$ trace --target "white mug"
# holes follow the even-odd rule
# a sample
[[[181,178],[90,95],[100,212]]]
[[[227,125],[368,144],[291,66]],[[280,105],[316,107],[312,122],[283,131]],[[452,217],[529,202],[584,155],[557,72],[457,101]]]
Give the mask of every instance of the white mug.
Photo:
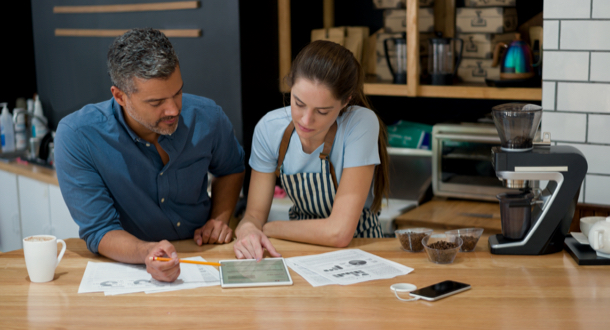
[[[600,221],[594,224],[590,229],[588,238],[590,243],[591,248],[601,253],[610,254],[610,216],[604,221]]]
[[[31,282],[48,282],[53,280],[55,271],[65,252],[66,248],[66,244],[62,239],[58,239],[54,236],[48,235],[33,235],[23,239],[24,253],[27,269]],[[57,252],[57,244],[59,241],[63,246],[58,257]]]

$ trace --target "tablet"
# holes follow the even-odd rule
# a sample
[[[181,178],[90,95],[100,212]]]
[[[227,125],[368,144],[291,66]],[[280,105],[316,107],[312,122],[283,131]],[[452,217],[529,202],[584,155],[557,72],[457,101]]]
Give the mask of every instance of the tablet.
[[[221,260],[219,269],[220,273],[221,287],[225,288],[238,287],[269,286],[292,285],[293,283],[286,265],[283,258],[265,258],[258,262],[254,259],[238,260]]]

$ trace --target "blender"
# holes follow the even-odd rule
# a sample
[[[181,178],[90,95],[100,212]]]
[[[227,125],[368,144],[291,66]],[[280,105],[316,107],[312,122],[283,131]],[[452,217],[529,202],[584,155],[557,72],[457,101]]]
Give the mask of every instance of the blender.
[[[491,254],[522,255],[536,255],[547,254],[561,251],[574,214],[581,186],[588,169],[587,161],[579,150],[571,146],[552,146],[549,138],[544,141],[534,141],[542,115],[542,108],[536,105],[517,103],[498,105],[492,109],[492,114],[501,142],[501,146],[492,147],[492,162],[496,175],[505,187],[515,189],[515,193],[498,194],[501,208],[502,234],[491,235],[488,242]],[[539,188],[539,181],[549,181],[544,189]]]

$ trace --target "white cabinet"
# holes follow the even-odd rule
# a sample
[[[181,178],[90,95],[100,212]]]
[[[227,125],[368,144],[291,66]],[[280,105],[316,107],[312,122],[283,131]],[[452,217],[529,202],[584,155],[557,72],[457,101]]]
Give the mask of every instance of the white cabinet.
[[[64,200],[59,187],[54,185],[49,185],[49,192],[50,214],[51,226],[53,235],[62,239],[79,237],[79,228],[70,215],[69,210]]]
[[[22,248],[22,238],[33,235],[42,234],[54,235],[62,239],[79,237],[78,227],[71,217],[58,186],[46,183],[27,177],[0,170],[0,251],[5,252]]]
[[[51,235],[51,226],[49,210],[49,185],[36,180],[21,176],[18,177],[19,197],[19,208],[21,215],[21,224],[23,237],[34,235],[44,234]]]
[[[3,171],[0,171],[0,251],[4,252],[23,248],[22,247],[22,240],[19,209],[17,175]]]

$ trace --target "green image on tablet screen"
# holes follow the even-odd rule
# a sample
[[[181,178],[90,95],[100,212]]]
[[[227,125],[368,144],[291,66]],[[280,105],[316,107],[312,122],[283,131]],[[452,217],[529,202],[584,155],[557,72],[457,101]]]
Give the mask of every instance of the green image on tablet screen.
[[[223,283],[250,283],[273,282],[284,282],[289,280],[284,264],[281,259],[274,260],[264,259],[259,262],[247,260],[248,261],[232,262],[223,262],[222,265]]]

